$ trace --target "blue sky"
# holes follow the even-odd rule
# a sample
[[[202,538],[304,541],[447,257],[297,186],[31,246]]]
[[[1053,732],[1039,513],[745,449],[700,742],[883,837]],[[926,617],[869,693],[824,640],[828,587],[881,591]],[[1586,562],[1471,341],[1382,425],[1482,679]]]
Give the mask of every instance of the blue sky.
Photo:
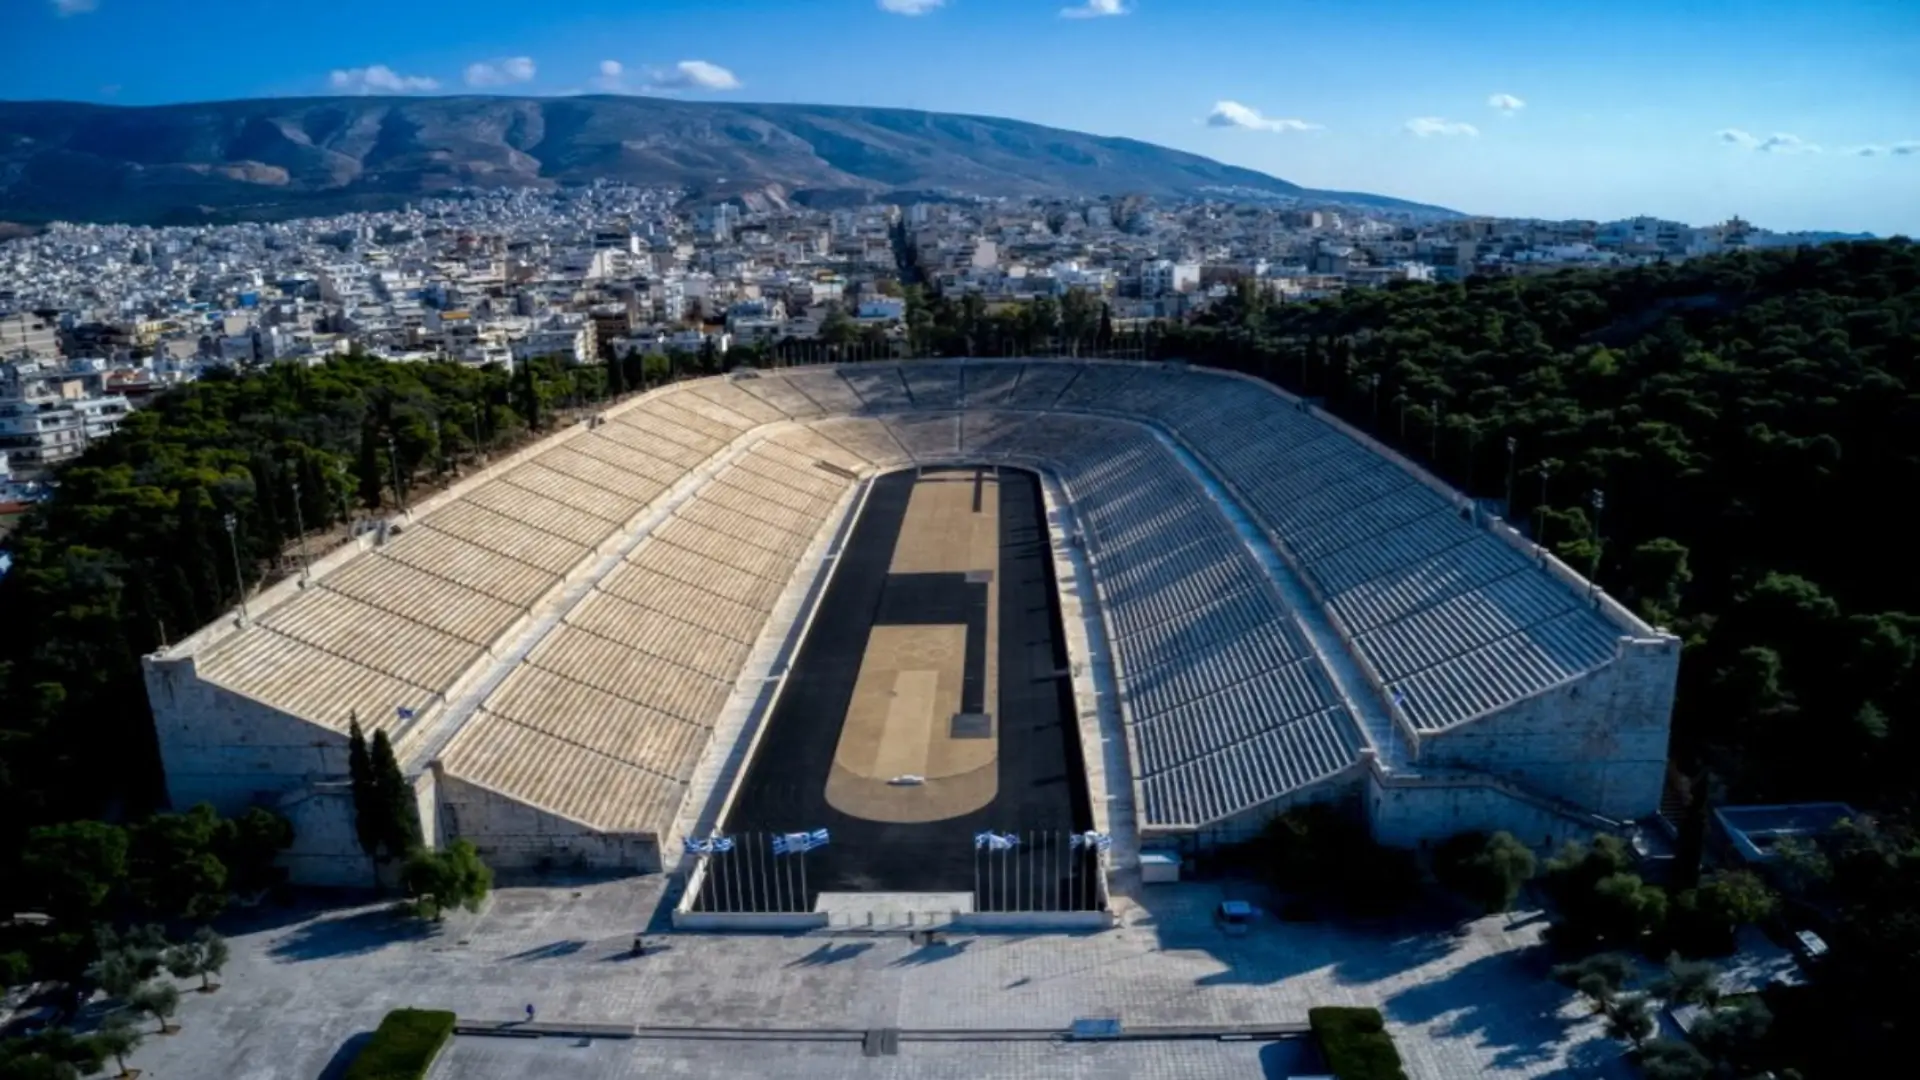
[[[0,99],[58,98],[134,104],[391,88],[411,92],[568,93],[603,88],[704,98],[903,106],[1004,116],[1175,146],[1317,187],[1373,191],[1489,214],[1613,218],[1644,212],[1703,224],[1737,213],[1766,226],[1920,234],[1920,4],[1910,0],[654,0],[411,0],[0,0],[12,45],[0,70]]]

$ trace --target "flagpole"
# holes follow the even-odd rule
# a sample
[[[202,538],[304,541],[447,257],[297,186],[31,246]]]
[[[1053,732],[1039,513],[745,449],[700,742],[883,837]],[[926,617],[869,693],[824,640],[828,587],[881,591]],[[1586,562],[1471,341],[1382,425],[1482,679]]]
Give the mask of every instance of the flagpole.
[[[800,862],[801,889],[800,894],[800,911],[808,910],[806,902],[808,898],[808,893],[806,872],[807,858],[808,851],[803,850]]]

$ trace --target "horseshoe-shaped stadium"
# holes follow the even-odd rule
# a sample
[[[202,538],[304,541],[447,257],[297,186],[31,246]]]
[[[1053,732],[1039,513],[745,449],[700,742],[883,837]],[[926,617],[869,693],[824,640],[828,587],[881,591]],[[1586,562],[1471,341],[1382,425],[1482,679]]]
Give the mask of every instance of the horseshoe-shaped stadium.
[[[296,825],[288,863],[297,882],[357,885],[372,873],[355,840],[346,764],[349,721],[387,733],[416,794],[429,844],[469,838],[495,868],[637,873],[674,867],[687,836],[826,828],[847,851],[950,842],[970,851],[972,829],[1100,831],[1112,838],[1111,864],[1245,838],[1287,807],[1324,800],[1351,808],[1382,841],[1410,846],[1470,829],[1506,829],[1533,843],[1627,827],[1658,810],[1680,642],[1644,622],[1466,496],[1313,406],[1250,377],[1176,364],[1063,360],[930,360],[761,370],[675,383],[622,402],[474,475],[322,559],[144,664],[172,803],[276,807]],[[863,880],[910,892],[912,857],[893,857]]]

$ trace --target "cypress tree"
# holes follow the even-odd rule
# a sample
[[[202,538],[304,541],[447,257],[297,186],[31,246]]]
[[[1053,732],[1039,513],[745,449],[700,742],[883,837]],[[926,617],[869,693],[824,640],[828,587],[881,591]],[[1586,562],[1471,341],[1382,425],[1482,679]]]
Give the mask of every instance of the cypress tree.
[[[530,429],[537,430],[542,427],[541,406],[535,374],[533,370],[532,359],[521,361],[517,374],[518,394],[520,410]]]
[[[363,731],[356,718],[350,721],[349,744],[349,765],[356,837],[362,849],[372,858],[377,858],[381,840],[372,761]]]
[[[356,464],[356,477],[361,501],[367,509],[377,509],[383,504],[384,472],[377,430],[372,422],[362,424],[359,449]]]
[[[371,749],[372,788],[376,805],[375,812],[381,833],[381,842],[387,857],[405,857],[420,847],[422,842],[422,832],[413,792],[399,766],[386,731],[380,729],[374,736]]]
[[[623,363],[609,351],[609,355],[606,364],[606,378],[608,395],[612,397],[618,397],[626,392]]]

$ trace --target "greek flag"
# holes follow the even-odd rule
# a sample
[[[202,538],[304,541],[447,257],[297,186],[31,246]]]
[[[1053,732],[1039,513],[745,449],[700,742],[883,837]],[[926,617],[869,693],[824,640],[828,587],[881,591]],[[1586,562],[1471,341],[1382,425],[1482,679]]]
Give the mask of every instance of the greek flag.
[[[415,717],[415,713],[413,709],[403,706],[396,708],[398,719],[403,720],[410,720]]]
[[[823,828],[808,832],[799,832],[777,835],[772,840],[772,847],[774,855],[780,855],[804,853],[818,847],[825,846],[829,841],[829,831]]]
[[[730,837],[715,836],[705,840],[690,837],[683,840],[683,845],[686,853],[696,855],[723,853],[733,850],[734,842]]]
[[[1407,704],[1407,697],[1401,692],[1396,689],[1393,693],[1393,700],[1396,705],[1403,707]]]
[[[985,831],[975,835],[976,850],[1003,851],[1009,851],[1019,844],[1019,838],[1012,834],[997,834],[991,831]]]
[[[1070,846],[1075,849],[1088,848],[1100,851],[1106,851],[1110,849],[1112,841],[1110,835],[1093,831],[1089,831],[1082,833],[1075,833],[1070,835]]]

